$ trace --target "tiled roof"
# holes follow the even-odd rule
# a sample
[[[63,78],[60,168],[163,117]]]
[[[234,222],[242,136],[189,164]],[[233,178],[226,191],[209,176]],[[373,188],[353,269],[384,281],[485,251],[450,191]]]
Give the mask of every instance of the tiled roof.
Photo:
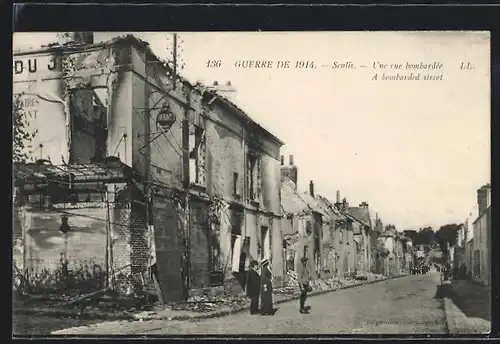
[[[345,220],[348,216],[348,215],[335,208],[334,204],[327,199],[327,198],[322,196],[318,196],[319,199],[322,204],[328,209],[330,216],[337,218],[335,219]]]
[[[331,208],[330,207],[325,198],[317,194],[316,199],[316,200],[318,204],[323,210],[323,212],[330,220],[335,221],[341,218],[341,216],[339,212],[335,211],[335,209]]]
[[[325,207],[321,205],[321,203],[316,197],[312,197],[309,192],[305,192],[299,195],[309,206],[312,211],[319,213],[324,216],[328,216],[328,214],[325,210]]]
[[[308,206],[305,202],[299,195],[295,189],[295,185],[290,179],[286,178],[282,181],[281,188],[281,203],[284,214],[299,214],[303,212],[311,212]]]
[[[366,226],[370,226],[370,218],[369,209],[366,207],[349,207],[350,214],[356,219],[361,222]]]
[[[281,190],[281,200],[283,212],[286,214],[295,214],[316,212],[322,215],[325,220],[335,220],[343,218],[342,214],[333,208],[333,205],[324,197],[317,195],[313,198],[308,192],[298,193],[296,190],[295,184],[288,178],[283,178]]]

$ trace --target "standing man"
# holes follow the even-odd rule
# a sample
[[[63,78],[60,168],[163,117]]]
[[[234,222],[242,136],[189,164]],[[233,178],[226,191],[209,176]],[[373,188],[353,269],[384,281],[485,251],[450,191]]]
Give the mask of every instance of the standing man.
[[[270,264],[268,259],[264,259],[261,263],[261,315],[274,315],[272,293],[272,273],[270,268]]]
[[[307,308],[306,310],[305,303],[307,298],[307,294],[311,289],[309,284],[310,278],[308,263],[308,258],[305,256],[303,256],[300,261],[298,268],[298,280],[300,291],[300,308],[299,312],[303,314],[309,313]]]
[[[247,289],[246,287],[247,296],[251,299],[250,306],[250,314],[258,314],[259,310],[259,301],[261,282],[261,277],[258,271],[258,265],[257,261],[253,260],[250,263],[250,268],[247,274]]]

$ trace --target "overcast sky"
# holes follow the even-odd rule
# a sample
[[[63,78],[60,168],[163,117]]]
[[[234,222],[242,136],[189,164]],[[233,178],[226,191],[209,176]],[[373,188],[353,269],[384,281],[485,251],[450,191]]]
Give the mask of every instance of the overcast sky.
[[[384,222],[395,224],[399,230],[429,226],[438,227],[449,222],[463,222],[476,205],[476,189],[490,180],[490,50],[488,33],[456,32],[391,32],[328,32],[302,33],[183,33],[179,35],[181,60],[186,64],[182,72],[190,81],[200,80],[210,85],[215,79],[222,83],[230,80],[237,91],[230,96],[252,117],[284,142],[283,155],[293,154],[299,177],[298,188],[306,191],[310,180],[314,180],[316,192],[334,200],[336,189],[354,206],[366,200],[373,214],[377,211]],[[442,81],[372,81],[372,75],[383,70],[373,70],[373,62],[404,65],[399,74],[409,74],[404,68],[407,61],[412,64],[440,62],[443,67],[432,75],[444,74]],[[288,60],[309,60],[318,65],[317,69],[244,69],[233,66],[239,60]],[[170,58],[173,35],[166,33],[138,33],[139,37],[149,42],[154,52],[162,58]],[[14,48],[36,47],[54,40],[55,33],[24,34],[14,36]],[[353,70],[329,68],[335,61],[352,63],[358,67]],[[96,33],[96,41],[105,40],[124,33]],[[221,68],[206,68],[207,60],[221,60]],[[475,70],[460,70],[461,61],[474,64]],[[394,75],[399,71],[386,69],[384,73]]]

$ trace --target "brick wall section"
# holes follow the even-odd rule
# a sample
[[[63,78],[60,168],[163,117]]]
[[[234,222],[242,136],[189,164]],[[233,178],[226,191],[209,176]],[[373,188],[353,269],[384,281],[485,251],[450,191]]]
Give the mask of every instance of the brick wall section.
[[[131,209],[130,230],[131,261],[131,272],[134,274],[140,274],[147,271],[147,266],[150,255],[149,250],[147,236],[148,238],[145,211],[144,206],[133,204]]]
[[[116,274],[115,281],[116,287],[120,290],[124,292],[134,286],[137,287],[144,282],[147,282],[147,278],[148,264],[150,256],[149,241],[149,234],[146,223],[146,217],[139,204],[138,206],[132,205],[131,207],[127,206],[123,206],[112,209],[114,220],[112,225],[113,231],[113,243],[112,247],[113,263],[113,267]]]
[[[125,276],[129,275],[131,271],[130,260],[131,253],[130,252],[130,208],[122,206],[110,210],[112,214],[112,237],[113,239],[112,244],[113,268],[117,276],[116,284],[121,285],[125,285],[127,281]]]

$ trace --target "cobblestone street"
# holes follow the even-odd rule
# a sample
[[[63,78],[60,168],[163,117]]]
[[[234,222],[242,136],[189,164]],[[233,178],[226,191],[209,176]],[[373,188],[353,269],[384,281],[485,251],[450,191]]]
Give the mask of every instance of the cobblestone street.
[[[430,273],[425,275],[415,275],[347,289],[309,298],[307,303],[311,308],[311,313],[303,315],[298,312],[298,301],[291,301],[277,305],[278,310],[273,317],[254,316],[244,313],[218,318],[194,321],[172,321],[156,320],[144,322],[120,322],[104,323],[83,328],[58,331],[57,334],[70,334],[109,335],[116,334],[155,335],[202,334],[351,334],[380,334],[384,333],[401,334],[447,334],[445,317],[441,300],[435,297],[439,279],[439,273]]]

